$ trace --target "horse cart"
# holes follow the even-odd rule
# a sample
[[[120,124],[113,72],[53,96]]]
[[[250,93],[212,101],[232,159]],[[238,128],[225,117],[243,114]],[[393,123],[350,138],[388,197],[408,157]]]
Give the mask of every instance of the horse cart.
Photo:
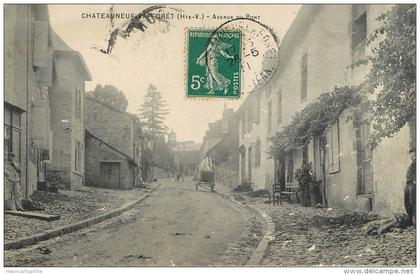
[[[204,185],[208,185],[212,191],[210,192],[214,192],[215,180],[215,173],[214,168],[213,161],[211,157],[206,157],[200,162],[198,179],[196,179],[196,183],[195,184],[197,192],[198,190],[198,186],[202,184]]]

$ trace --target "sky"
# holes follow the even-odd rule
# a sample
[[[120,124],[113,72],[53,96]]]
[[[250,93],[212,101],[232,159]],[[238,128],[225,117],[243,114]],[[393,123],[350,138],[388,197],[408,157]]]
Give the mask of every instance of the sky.
[[[110,29],[110,20],[105,18],[82,18],[93,14],[109,12],[110,5],[60,5],[49,5],[50,20],[53,30],[73,49],[79,51],[83,57],[92,76],[92,81],[86,82],[86,91],[92,91],[97,84],[110,84],[115,86],[124,93],[129,103],[126,111],[137,114],[149,85],[153,84],[162,94],[166,101],[170,114],[166,117],[165,124],[176,133],[178,141],[192,140],[196,142],[201,142],[209,123],[221,118],[224,107],[237,109],[248,93],[244,93],[240,99],[196,99],[186,98],[185,80],[186,68],[186,43],[185,34],[187,28],[203,28],[214,29],[224,23],[226,19],[217,19],[212,16],[259,16],[257,20],[271,28],[279,39],[283,37],[299,9],[301,5],[171,5],[170,7],[182,9],[184,14],[192,15],[199,14],[209,15],[210,19],[201,20],[193,19],[168,19],[170,25],[162,24],[148,24],[145,32],[137,32],[126,39],[118,38],[117,43],[110,54],[103,54],[94,47],[106,48]],[[146,5],[114,5],[114,13],[132,13],[136,14],[150,6]],[[119,25],[124,24],[125,20],[117,19],[114,24]]]

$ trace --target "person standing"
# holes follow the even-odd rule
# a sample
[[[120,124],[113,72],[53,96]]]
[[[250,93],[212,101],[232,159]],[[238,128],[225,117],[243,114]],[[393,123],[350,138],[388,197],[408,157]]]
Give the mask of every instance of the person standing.
[[[409,218],[409,225],[415,225],[416,221],[416,155],[415,148],[414,148],[409,151],[411,159],[412,160],[407,171],[406,178],[406,185],[404,189],[404,203],[407,214]]]
[[[8,158],[6,163],[5,172],[5,177],[6,181],[11,193],[11,206],[10,206],[12,210],[16,210],[23,211],[22,205],[21,202],[21,190],[20,181],[21,169],[18,163],[14,161],[15,154],[11,152],[8,153]]]

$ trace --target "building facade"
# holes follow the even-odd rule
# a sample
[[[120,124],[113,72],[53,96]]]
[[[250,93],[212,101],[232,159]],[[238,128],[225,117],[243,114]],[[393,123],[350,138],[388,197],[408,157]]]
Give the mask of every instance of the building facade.
[[[197,169],[197,166],[199,162],[200,156],[200,151],[201,143],[197,143],[191,140],[187,141],[177,141],[176,134],[172,129],[168,134],[167,143],[173,152],[174,156],[174,163],[173,172],[180,175],[185,176],[193,176]]]
[[[239,142],[237,132],[238,134],[238,121],[237,116],[233,109],[223,109],[222,118],[212,123],[209,123],[209,128],[206,132],[200,150],[200,162],[209,156],[213,160],[216,174],[215,175],[217,180],[231,187],[236,187],[239,183],[239,174],[238,157],[239,159],[238,146]]]
[[[15,160],[21,165],[21,175],[22,197],[28,197],[36,190],[38,181],[43,181],[45,176],[45,166],[49,159],[51,147],[51,131],[49,118],[50,110],[49,94],[51,86],[52,72],[52,63],[48,62],[50,58],[50,49],[51,45],[48,40],[49,32],[49,22],[47,6],[42,5],[5,5],[5,12],[5,65],[5,69],[4,114],[4,151],[6,156],[10,152],[16,155]],[[10,193],[6,186],[6,194]]]
[[[71,153],[66,151],[70,145],[76,134],[68,134],[66,138],[62,138],[62,134],[57,128],[57,119],[66,121],[67,117],[59,113],[63,107],[64,97],[68,105],[76,98],[64,96],[64,86],[68,78],[77,77],[78,88],[83,92],[84,80],[91,79],[86,67],[82,68],[75,63],[82,62],[81,56],[76,52],[71,50],[50,27],[48,9],[47,5],[5,5],[5,11],[5,83],[5,105],[4,144],[5,154],[11,152],[16,155],[16,161],[21,165],[21,175],[22,197],[29,197],[37,188],[38,183],[49,181],[56,183],[55,171],[70,171],[73,160],[63,162],[63,158],[71,158]],[[66,187],[71,187],[71,175],[62,173],[59,178],[65,178]],[[71,55],[69,64],[63,65],[64,60],[66,55]],[[68,110],[69,116],[74,115],[75,109],[72,105]],[[78,130],[81,137],[83,128],[79,125]],[[68,119],[68,126],[73,123],[73,119]],[[65,139],[66,143],[57,141],[57,139]],[[61,100],[62,105],[57,106]],[[82,183],[82,178],[78,181]],[[6,190],[6,195],[10,192]],[[66,49],[61,48],[65,45]]]
[[[78,188],[84,184],[84,160],[85,156],[84,135],[83,102],[85,90],[85,81],[90,81],[91,77],[90,73],[82,57],[78,52],[71,49],[55,32],[51,31],[50,37],[54,50],[53,60],[54,60],[54,77],[51,89],[50,99],[51,103],[51,124],[53,132],[53,144],[52,157],[54,161],[48,166],[48,180],[52,182],[57,182],[68,188]]]
[[[85,96],[84,107],[84,119],[86,130],[86,155],[85,157],[86,185],[109,188],[126,189],[134,187],[143,176],[142,171],[144,141],[138,119],[135,115],[119,110],[100,102],[88,96]]]
[[[405,125],[394,137],[384,140],[374,150],[368,146],[368,140],[372,125],[365,123],[357,123],[347,119],[349,113],[345,110],[335,124],[329,126],[326,132],[326,143],[325,160],[317,137],[312,137],[308,145],[298,148],[287,148],[282,156],[275,160],[268,158],[269,138],[289,124],[294,114],[300,111],[323,93],[333,91],[334,87],[360,84],[370,70],[368,66],[351,68],[352,63],[368,55],[375,44],[366,46],[365,41],[379,25],[376,18],[389,9],[390,5],[303,5],[282,41],[279,50],[279,61],[276,73],[269,83],[260,90],[250,94],[239,110],[240,114],[239,144],[240,154],[239,162],[241,179],[250,181],[254,189],[270,188],[275,181],[284,186],[286,182],[297,182],[294,176],[296,169],[301,167],[303,161],[311,162],[317,181],[324,181],[328,206],[354,210],[371,211],[384,215],[390,215],[394,212],[403,211],[403,189],[405,182],[405,172],[410,162],[408,151],[413,141],[413,135]]]

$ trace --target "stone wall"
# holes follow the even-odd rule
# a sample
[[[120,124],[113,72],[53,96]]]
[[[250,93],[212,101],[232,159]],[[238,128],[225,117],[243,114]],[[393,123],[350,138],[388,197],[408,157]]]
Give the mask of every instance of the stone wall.
[[[105,187],[101,181],[100,172],[100,163],[105,161],[120,162],[120,180],[119,189],[125,189],[132,188],[134,184],[135,166],[119,153],[112,149],[108,146],[104,144],[97,139],[87,134],[85,144],[86,148],[85,167],[85,179],[86,185],[98,187]]]
[[[84,108],[85,116],[85,126],[87,130],[125,154],[131,157],[133,156],[133,145],[135,141],[133,138],[133,117],[126,113],[118,111],[106,105],[100,103],[95,100],[85,96]]]
[[[69,56],[63,55],[56,55],[55,62],[56,77],[53,81],[52,90],[50,94],[52,128],[54,133],[53,138],[53,161],[49,167],[49,171],[52,176],[56,178],[60,178],[64,182],[59,182],[69,188],[75,188],[79,187],[83,184],[84,172],[84,138],[83,103],[83,96],[81,104],[82,107],[81,118],[76,117],[76,90],[81,90],[82,96],[84,92],[84,81],[81,77],[73,61]],[[75,148],[78,141],[81,145],[81,159],[80,170],[76,172],[75,161]]]
[[[40,78],[35,76],[35,70],[48,68],[51,69],[52,64],[45,64],[40,68],[34,68],[34,55],[38,53],[34,48],[34,21],[43,21],[45,27],[40,34],[47,38],[49,30],[48,18],[46,15],[47,7],[44,5],[16,5],[10,4],[5,6],[5,81],[4,102],[10,104],[9,107],[21,113],[21,133],[19,142],[13,142],[13,146],[20,145],[20,156],[18,152],[17,160],[20,160],[21,172],[22,197],[28,197],[36,190],[38,180],[43,180],[44,176],[44,164],[43,160],[39,158],[44,148],[40,148],[36,143],[34,137],[41,131],[33,125],[41,125],[49,129],[50,123],[47,117],[42,117],[34,116],[33,108],[32,104],[43,101],[46,113],[49,109],[48,94],[48,84],[41,82]],[[36,49],[48,52],[49,44],[46,38],[42,47]],[[41,93],[41,87],[45,89]]]

